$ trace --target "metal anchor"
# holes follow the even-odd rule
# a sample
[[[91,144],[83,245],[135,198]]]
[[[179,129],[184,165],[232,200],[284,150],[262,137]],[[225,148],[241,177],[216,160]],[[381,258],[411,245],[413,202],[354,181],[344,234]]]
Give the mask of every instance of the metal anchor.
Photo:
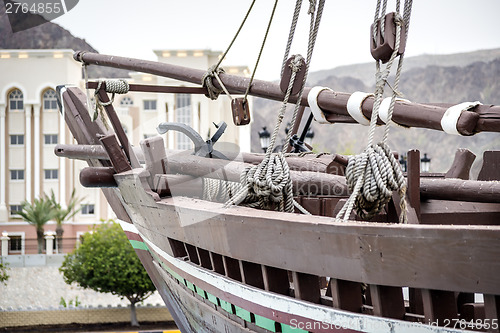
[[[213,146],[222,135],[227,127],[227,125],[223,120],[218,124],[213,123],[217,129],[216,133],[209,139],[205,141],[194,129],[187,125],[182,123],[174,122],[164,122],[159,124],[156,131],[160,134],[164,134],[171,130],[180,132],[184,134],[193,142],[194,146],[194,155],[205,157],[223,159],[228,159],[225,155],[218,151],[213,149]]]

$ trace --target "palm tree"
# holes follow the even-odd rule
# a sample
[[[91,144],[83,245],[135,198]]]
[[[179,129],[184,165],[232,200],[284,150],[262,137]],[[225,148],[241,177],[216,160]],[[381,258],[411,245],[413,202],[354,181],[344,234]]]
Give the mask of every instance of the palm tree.
[[[54,218],[54,210],[50,199],[44,195],[38,199],[34,199],[33,204],[26,201],[22,201],[22,210],[18,213],[23,219],[25,221],[32,225],[36,228],[38,247],[38,253],[41,254],[43,250],[44,234],[44,225],[50,220]]]
[[[64,230],[62,224],[66,221],[70,219],[78,213],[82,209],[75,207],[83,200],[75,196],[75,189],[73,189],[68,203],[66,208],[63,208],[57,201],[54,193],[52,189],[51,191],[50,201],[54,211],[54,215],[53,219],[56,221],[56,234],[58,249],[62,249],[62,238]]]

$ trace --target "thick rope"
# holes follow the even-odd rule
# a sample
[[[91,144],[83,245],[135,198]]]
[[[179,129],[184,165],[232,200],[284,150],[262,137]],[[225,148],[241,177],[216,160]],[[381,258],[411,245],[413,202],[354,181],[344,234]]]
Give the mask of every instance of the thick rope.
[[[112,104],[114,101],[115,94],[126,94],[129,90],[129,85],[127,81],[122,79],[117,80],[99,80],[96,88],[94,93],[95,105],[95,109],[94,113],[93,120],[97,119],[100,109],[102,112],[102,107],[104,107]],[[99,90],[101,89],[103,81],[105,84],[105,91],[113,94],[108,102],[102,102],[99,97]],[[101,116],[104,120],[103,116],[101,111]]]
[[[213,83],[213,79],[214,77],[219,80],[220,80],[218,75],[221,73],[225,73],[223,68],[218,68],[218,65],[213,65],[215,66],[210,67],[207,72],[203,75],[202,80],[201,79],[202,86],[207,88],[207,94],[206,96],[210,98],[212,100],[216,100],[221,93],[224,92],[224,89],[220,89],[216,87]],[[225,88],[223,84],[222,87],[224,87]]]
[[[300,69],[300,65],[303,58],[299,55],[295,55],[291,63],[292,71],[288,87],[277,118],[276,124],[270,139],[270,143],[263,161],[258,165],[245,168],[240,177],[242,188],[236,195],[225,203],[225,207],[246,202],[251,202],[261,208],[268,209],[274,209],[286,212],[293,212],[296,205],[293,201],[293,191],[289,168],[284,156],[282,153],[274,154],[273,152],[280,127],[282,122],[297,73]]]
[[[256,0],[253,0],[246,14],[239,27],[232,40],[223,54],[219,59],[216,65],[210,67],[207,71],[203,76],[201,81],[203,87],[206,87],[208,92],[206,95],[208,97],[212,100],[216,100],[220,94],[220,93],[225,92],[228,97],[232,99],[228,91],[220,79],[219,76],[220,73],[224,73],[223,69],[219,67],[234,43],[242,29],[249,15],[252,10]],[[215,76],[222,88],[221,90],[214,86],[212,80]]]
[[[310,26],[306,64],[305,73],[301,88],[298,95],[297,101],[300,101],[302,98],[309,71],[309,68],[315,44],[324,7],[325,0],[320,0],[318,6],[317,11],[315,11],[316,0],[310,0],[310,5],[308,13],[311,15],[310,20]],[[290,128],[294,128],[294,124],[295,124],[300,107],[300,103],[296,103],[292,116],[290,124]],[[291,131],[289,131],[286,136],[285,142],[283,146],[283,153],[287,152],[290,140],[291,135]],[[289,34],[293,36],[292,32]]]
[[[388,113],[388,119],[385,128],[382,141],[374,145],[374,135],[381,102],[383,98],[384,90],[392,65],[398,54],[401,37],[401,30],[402,24],[406,24],[399,14],[399,0],[397,1],[396,24],[396,43],[395,48],[384,70],[381,70],[380,61],[376,61],[376,79],[375,100],[369,130],[368,144],[363,153],[350,158],[346,170],[346,180],[349,188],[352,192],[349,198],[337,216],[338,219],[349,220],[353,207],[359,217],[368,219],[373,217],[383,210],[392,197],[392,191],[397,191],[401,198],[401,208],[400,223],[407,223],[405,194],[407,185],[400,165],[388,147],[387,142],[396,98],[399,94],[398,90],[403,61],[403,54],[399,58],[397,70],[392,90],[392,95]],[[409,21],[411,6],[411,1],[406,1],[405,6],[405,15]],[[378,14],[380,10],[380,0],[377,4],[375,22],[378,18]],[[385,0],[382,7],[382,12],[385,17],[386,4]],[[385,21],[382,15],[381,22]]]
[[[253,82],[256,71],[265,45],[274,16],[278,2],[278,0],[275,0],[275,1],[269,21],[266,30],[256,62],[256,63],[249,82],[244,95],[244,99],[246,102],[251,87]]]
[[[271,209],[275,209],[286,212],[293,212],[295,207],[304,214],[311,214],[293,199],[293,188],[289,168],[284,155],[289,139],[288,137],[283,152],[277,154],[273,154],[279,129],[282,123],[286,108],[296,77],[297,72],[300,70],[300,65],[303,58],[299,55],[295,55],[290,64],[291,70],[291,75],[282,105],[279,111],[275,127],[271,136],[270,143],[263,161],[259,165],[246,168],[241,175],[241,181],[243,188],[232,198],[226,202],[225,207],[245,201],[246,202],[251,200],[261,208]],[[304,80],[301,84],[298,100],[300,100],[302,96],[308,71],[309,64],[311,59],[324,6],[324,0],[320,0],[317,12],[316,11],[316,0],[310,0],[309,14],[311,15],[308,48]],[[292,22],[282,67],[283,72],[294,34],[301,2],[301,0],[297,0],[296,8]],[[292,127],[297,115],[300,103],[297,103],[292,117]]]

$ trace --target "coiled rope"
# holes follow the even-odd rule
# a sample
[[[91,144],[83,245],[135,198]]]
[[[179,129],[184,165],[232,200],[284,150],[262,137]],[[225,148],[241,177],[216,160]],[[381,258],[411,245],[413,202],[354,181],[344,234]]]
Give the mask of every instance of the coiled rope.
[[[392,90],[392,95],[388,113],[388,120],[385,126],[382,141],[376,144],[373,143],[378,114],[383,97],[384,90],[392,65],[398,54],[401,37],[401,28],[404,23],[408,27],[410,17],[412,0],[405,1],[404,15],[407,19],[406,23],[399,13],[400,1],[398,0],[396,6],[395,22],[396,26],[396,35],[395,48],[384,70],[381,70],[380,61],[376,61],[376,79],[375,100],[370,123],[368,145],[362,153],[350,158],[346,170],[346,180],[349,188],[352,192],[346,203],[338,214],[337,219],[349,220],[353,207],[359,217],[368,219],[378,214],[390,200],[392,196],[392,191],[397,191],[401,198],[401,208],[400,223],[407,223],[406,204],[405,196],[407,185],[400,165],[388,147],[387,142],[396,97],[400,95],[398,88],[403,62],[403,55],[399,56],[398,66]],[[376,9],[375,22],[379,17],[381,0],[378,0]],[[384,0],[382,7],[382,24],[388,1]],[[381,23],[381,30],[385,29]],[[373,34],[377,33],[374,28]]]
[[[242,188],[235,196],[231,198],[225,203],[225,208],[232,205],[250,203],[264,209],[274,209],[286,212],[293,212],[295,205],[300,210],[298,203],[294,203],[292,183],[290,176],[290,170],[283,154],[284,153],[273,153],[279,129],[285,113],[288,100],[290,96],[297,73],[300,69],[301,62],[303,58],[299,55],[295,55],[291,63],[292,68],[292,72],[287,90],[277,118],[276,125],[271,136],[270,143],[265,156],[262,162],[255,166],[245,168],[240,177]]]
[[[94,93],[95,105],[95,109],[94,113],[93,120],[97,119],[99,112],[103,110],[101,109],[106,106],[111,105],[114,101],[115,94],[124,94],[128,93],[129,89],[129,85],[127,81],[122,79],[116,80],[99,80],[96,88]],[[103,82],[105,85],[105,91],[108,93],[112,93],[111,99],[107,102],[101,101],[99,97],[99,92],[102,87]]]
[[[241,175],[241,183],[243,187],[235,196],[226,202],[225,207],[236,204],[255,205],[265,209],[273,209],[285,212],[294,212],[294,207],[305,214],[311,214],[293,199],[293,187],[290,175],[290,170],[283,153],[287,150],[289,138],[288,137],[281,153],[273,153],[277,136],[283,120],[289,98],[298,72],[304,57],[295,54],[290,64],[291,74],[289,82],[276,122],[266,154],[262,162],[258,165],[246,168]],[[298,97],[299,102],[302,96],[312,55],[324,6],[324,0],[320,0],[318,6],[315,0],[310,0],[308,14],[311,15],[307,57],[306,63],[305,74]],[[297,0],[282,67],[282,73],[286,63],[294,35],[302,0]],[[292,118],[292,127],[296,117],[301,103],[297,103]]]

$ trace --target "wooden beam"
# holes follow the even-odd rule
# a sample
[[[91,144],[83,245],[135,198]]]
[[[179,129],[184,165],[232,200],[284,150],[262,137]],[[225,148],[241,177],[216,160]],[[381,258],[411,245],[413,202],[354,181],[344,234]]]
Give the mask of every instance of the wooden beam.
[[[75,60],[90,64],[131,70],[148,73],[192,83],[199,84],[206,71],[177,66],[165,63],[98,54],[84,51],[74,53]],[[427,105],[402,101],[396,101],[393,116],[393,121],[404,126],[429,128],[441,131],[441,119],[450,105]],[[478,132],[487,131],[500,132],[500,106],[480,105],[472,110],[463,112],[458,120],[457,129],[462,135],[471,135]],[[350,94],[340,92],[322,91],[318,96],[318,105],[324,112],[328,121],[333,122],[344,122],[353,123],[356,121],[350,117],[347,111],[347,104]],[[278,84],[254,79],[249,94],[255,96],[275,100],[282,101],[284,96]],[[221,80],[230,93],[235,94],[244,93],[250,79],[223,73],[219,75]],[[374,99],[369,96],[362,105],[363,114],[369,119],[373,108]],[[307,98],[310,88],[305,88],[300,104],[308,106]],[[289,103],[297,103],[297,96],[290,96]],[[216,87],[221,88],[219,83],[215,79],[213,82]]]

